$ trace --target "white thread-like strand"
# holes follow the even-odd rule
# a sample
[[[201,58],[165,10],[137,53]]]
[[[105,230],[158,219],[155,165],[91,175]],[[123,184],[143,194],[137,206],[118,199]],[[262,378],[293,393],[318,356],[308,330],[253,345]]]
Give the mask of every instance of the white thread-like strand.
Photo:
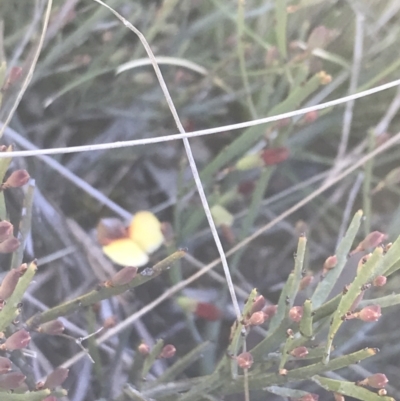
[[[321,110],[348,102],[352,100],[362,98],[400,85],[400,78],[388,83],[357,93],[327,102],[272,116],[240,123],[223,126],[207,129],[153,138],[148,138],[125,141],[119,141],[110,143],[48,149],[44,149],[12,152],[12,157],[24,157],[40,155],[62,154],[101,150],[106,150],[158,143],[181,139],[214,134],[229,131],[247,128],[305,114],[309,112]],[[0,158],[5,158],[10,157],[10,154],[0,153]]]

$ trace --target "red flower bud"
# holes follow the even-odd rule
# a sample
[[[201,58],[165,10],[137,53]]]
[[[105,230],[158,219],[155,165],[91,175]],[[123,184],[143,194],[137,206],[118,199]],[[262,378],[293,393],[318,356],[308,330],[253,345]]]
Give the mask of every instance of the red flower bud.
[[[323,275],[325,275],[337,265],[337,259],[336,255],[332,255],[334,256],[329,256],[325,261],[323,267]]]
[[[68,369],[61,367],[57,367],[53,372],[49,374],[44,384],[44,388],[47,388],[52,390],[61,385],[66,379],[68,377],[69,369]]]
[[[380,244],[387,238],[387,235],[378,231],[374,231],[374,232],[369,233],[358,245],[351,253],[351,255],[360,252],[373,248],[377,247]]]
[[[109,280],[105,283],[105,287],[112,287],[124,285],[130,283],[137,273],[137,267],[128,266],[123,268],[118,272]]]
[[[370,376],[363,380],[356,383],[358,385],[365,386],[369,386],[373,388],[380,389],[386,388],[385,387],[388,382],[386,375],[381,373],[378,373],[371,376]]]
[[[60,320],[52,320],[41,325],[37,330],[38,332],[51,335],[57,335],[63,333],[63,332],[65,328],[63,324]]]
[[[146,344],[145,343],[141,343],[138,347],[138,349],[137,349],[140,354],[144,356],[148,355],[150,351],[150,347]]]
[[[261,295],[258,295],[254,300],[250,313],[258,312],[262,310],[264,307],[266,302],[265,298]]]
[[[243,369],[250,369],[253,363],[253,358],[251,354],[252,353],[246,352],[239,354],[236,358],[238,366]]]
[[[1,349],[9,351],[26,348],[28,345],[30,341],[31,337],[29,333],[25,330],[21,329],[12,334],[11,336],[6,339],[5,343],[0,346]]]
[[[265,322],[266,318],[267,315],[263,312],[261,311],[257,311],[259,312],[254,312],[246,322],[246,324],[252,326],[261,325]]]
[[[9,238],[13,233],[13,226],[10,222],[6,221],[1,221],[0,224],[0,242],[2,242]]]
[[[367,322],[371,322],[379,320],[381,316],[381,309],[380,305],[369,305],[360,311],[356,313],[356,317],[361,320]]]
[[[379,276],[377,276],[373,281],[373,286],[377,287],[381,287],[385,285],[387,281],[387,278],[385,276],[381,275]]]
[[[19,388],[26,378],[22,373],[18,372],[12,372],[2,375],[0,375],[0,388],[1,388],[5,390],[12,390],[18,388],[18,386]]]
[[[263,160],[265,165],[275,165],[280,163],[286,160],[289,156],[289,150],[285,147],[280,147],[278,148],[272,148],[264,149],[262,152],[261,156]]]
[[[0,253],[11,253],[15,251],[20,245],[20,243],[18,239],[14,237],[11,237],[0,243]]]
[[[17,284],[20,277],[20,272],[16,269],[11,269],[5,276],[0,286],[0,299],[2,300],[6,300],[11,296],[15,289]]]
[[[194,313],[197,317],[210,321],[215,321],[221,319],[222,313],[220,309],[213,304],[209,303],[202,302],[198,302],[197,305],[196,309]]]
[[[174,356],[176,352],[176,348],[171,344],[168,344],[164,346],[160,354],[159,353],[159,358],[166,359],[170,358]]]
[[[305,357],[309,353],[307,348],[303,346],[299,346],[301,347],[294,348],[289,354],[297,358],[301,358]]]
[[[10,371],[12,366],[11,363],[11,362],[8,358],[2,357],[0,357],[0,375],[4,374]]]
[[[289,311],[289,317],[292,321],[296,322],[300,322],[301,319],[303,314],[303,307],[301,306],[293,306]]]
[[[17,170],[11,173],[11,174],[8,178],[3,184],[3,188],[13,188],[20,187],[28,183],[28,182],[30,178],[29,173],[25,170],[20,169],[22,170]]]
[[[299,289],[300,291],[305,289],[313,282],[314,278],[314,276],[308,275],[302,278],[299,285]]]

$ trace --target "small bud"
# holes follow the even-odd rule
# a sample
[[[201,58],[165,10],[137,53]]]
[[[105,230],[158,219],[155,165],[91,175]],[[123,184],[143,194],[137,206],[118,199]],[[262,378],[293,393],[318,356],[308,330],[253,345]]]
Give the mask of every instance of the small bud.
[[[387,281],[387,277],[382,275],[378,276],[373,280],[373,286],[377,287],[381,287],[385,285]]]
[[[369,305],[360,311],[356,313],[356,317],[361,320],[367,322],[371,322],[379,320],[381,316],[381,309],[380,305]]]
[[[265,165],[269,166],[270,165],[275,165],[281,163],[289,158],[289,150],[285,147],[279,147],[277,148],[268,148],[263,150],[261,154],[262,160],[263,160]]]
[[[387,237],[387,235],[378,231],[374,231],[374,232],[369,233],[358,245],[351,253],[351,255],[360,252],[373,248],[375,248],[383,242]]]
[[[30,342],[31,338],[30,334],[25,330],[21,329],[12,334],[11,336],[6,339],[5,343],[0,346],[1,349],[9,351],[26,348]]]
[[[254,300],[253,304],[251,308],[251,312],[249,313],[253,314],[253,313],[261,311],[264,307],[266,303],[266,302],[265,298],[261,295],[258,295]]]
[[[332,80],[332,79],[331,75],[328,74],[324,71],[320,71],[317,75],[320,81],[320,82],[321,85],[325,85],[329,84]]]
[[[51,335],[57,335],[62,334],[65,328],[63,324],[60,320],[52,320],[41,325],[37,330],[38,332]]]
[[[261,325],[265,322],[266,318],[266,315],[261,311],[257,311],[259,312],[254,312],[246,322],[247,325],[254,326]]]
[[[377,392],[379,396],[386,396],[387,394],[387,390],[385,389],[379,389],[378,392]]]
[[[24,275],[28,268],[28,265],[25,263],[22,264],[16,269],[18,272],[21,278]]]
[[[70,370],[62,367],[57,367],[53,372],[48,375],[46,380],[44,384],[44,388],[47,388],[52,390],[59,386],[67,379],[69,371]]]
[[[324,276],[337,265],[337,256],[335,255],[331,255],[333,256],[329,256],[325,261],[323,267],[323,274]]]
[[[210,321],[215,321],[221,319],[222,313],[220,309],[213,304],[209,303],[202,302],[198,302],[195,310],[194,313],[197,317]]]
[[[0,242],[2,242],[9,238],[13,233],[13,226],[10,222],[6,221],[1,221],[0,224]]]
[[[294,348],[290,353],[293,357],[300,358],[306,357],[305,356],[309,353],[307,348],[303,346],[299,346],[301,347]]]
[[[289,317],[292,321],[296,322],[300,322],[301,319],[303,314],[303,307],[301,306],[293,306],[289,311]]]
[[[137,267],[128,266],[123,268],[118,272],[109,280],[105,282],[104,286],[108,288],[111,287],[119,286],[124,285],[130,283],[137,273]]]
[[[26,378],[22,373],[18,372],[11,372],[3,375],[0,375],[0,388],[1,388],[5,390],[12,390],[17,388],[20,387]]]
[[[381,389],[385,388],[385,387],[388,382],[386,375],[381,373],[378,373],[371,376],[370,376],[363,380],[356,383],[357,385],[364,386],[369,386],[376,389]]]
[[[243,369],[250,369],[253,363],[253,358],[251,354],[252,353],[246,352],[239,354],[236,358],[238,366]]]
[[[14,237],[11,237],[0,243],[0,253],[11,253],[15,251],[20,245],[20,243],[18,239]]]
[[[159,353],[159,358],[166,359],[171,358],[174,356],[176,352],[176,348],[171,344],[168,344],[164,346],[160,354]]]
[[[281,368],[283,369],[279,369],[278,373],[280,374],[278,375],[285,376],[286,376],[288,372],[287,369]]]
[[[263,311],[268,317],[268,318],[272,318],[276,313],[277,309],[277,305],[269,305],[265,307]]]
[[[26,184],[27,184],[30,178],[29,173],[25,170],[20,169],[22,170],[17,170],[11,173],[11,174],[8,178],[3,184],[3,188],[14,188],[21,187]]]
[[[142,343],[138,346],[137,350],[141,355],[146,356],[150,353],[150,348],[146,343]]]
[[[0,286],[0,299],[2,300],[6,300],[11,296],[15,289],[20,277],[20,272],[16,269],[11,269],[5,276]]]
[[[10,371],[12,366],[11,363],[11,362],[8,358],[2,357],[0,357],[0,375],[4,374]]]
[[[299,285],[299,289],[300,291],[305,289],[313,282],[314,278],[315,277],[311,275],[307,275],[302,278]]]

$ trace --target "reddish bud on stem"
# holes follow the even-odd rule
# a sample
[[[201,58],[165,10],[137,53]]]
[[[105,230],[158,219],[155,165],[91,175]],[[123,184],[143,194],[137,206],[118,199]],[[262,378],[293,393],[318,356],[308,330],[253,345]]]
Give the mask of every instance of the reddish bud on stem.
[[[251,354],[252,353],[246,352],[239,354],[236,358],[238,366],[243,369],[250,369],[253,363],[253,358]]]
[[[4,374],[10,371],[12,366],[11,363],[11,362],[8,358],[2,357],[0,357],[0,375]]]
[[[26,330],[22,329],[23,330],[19,330],[6,339],[5,343],[0,346],[0,349],[11,351],[19,349],[22,349],[27,347],[30,341],[31,337],[29,333]]]
[[[48,322],[41,325],[37,330],[38,332],[51,335],[57,335],[63,333],[63,332],[65,328],[62,322],[58,320],[53,320]]]
[[[385,285],[387,281],[387,278],[385,276],[381,275],[379,276],[377,276],[373,281],[373,286],[377,287],[381,287]]]
[[[18,386],[19,388],[26,378],[22,373],[18,372],[12,372],[2,375],[0,375],[0,388],[1,388],[5,390],[12,390],[18,388]]]
[[[123,268],[118,272],[109,280],[105,283],[105,287],[112,287],[124,285],[130,283],[137,273],[137,267],[128,266]]]
[[[378,231],[374,231],[367,235],[358,245],[351,253],[351,255],[360,252],[370,249],[370,248],[374,248],[381,244],[387,237],[387,235]]]
[[[252,326],[261,325],[265,322],[266,318],[266,314],[264,312],[260,311],[256,312],[254,312],[246,322],[246,324]]]
[[[52,390],[59,386],[67,379],[69,371],[70,370],[62,367],[57,367],[53,372],[49,374],[44,384],[44,388],[47,388]]]
[[[171,344],[168,344],[164,346],[160,354],[159,353],[159,358],[166,359],[170,358],[174,356],[176,352],[176,348]]]
[[[365,386],[369,386],[376,389],[384,389],[388,382],[389,382],[385,374],[379,373],[378,373],[371,376],[370,376],[363,380],[356,383],[358,385]]]
[[[137,349],[140,354],[144,356],[148,355],[150,351],[150,347],[146,344],[145,343],[141,343],[138,347]]]
[[[303,346],[301,346],[294,349],[290,352],[290,355],[297,358],[301,358],[305,357],[309,353],[307,348]]]
[[[281,163],[289,158],[289,150],[285,147],[280,147],[278,148],[272,148],[264,149],[262,152],[261,156],[265,165],[275,165]]]
[[[289,312],[289,317],[292,321],[296,322],[300,322],[301,319],[303,314],[303,307],[301,306],[295,306],[291,308]]]
[[[1,221],[0,224],[0,242],[2,242],[9,238],[13,233],[13,226],[10,222],[6,221]]]
[[[20,243],[17,238],[13,237],[11,237],[0,243],[0,253],[11,253],[15,251],[19,247]]]
[[[10,188],[14,188],[21,187],[26,184],[27,184],[30,178],[30,177],[29,173],[25,170],[20,169],[22,170],[17,170],[11,173],[11,174],[6,181],[2,184],[3,189]]]
[[[262,310],[264,307],[266,303],[266,302],[265,298],[261,295],[258,295],[254,300],[250,313],[258,312]]]
[[[12,269],[7,273],[2,282],[0,286],[0,299],[2,300],[6,300],[11,296],[15,289],[17,284],[20,277],[20,272],[16,269]]]

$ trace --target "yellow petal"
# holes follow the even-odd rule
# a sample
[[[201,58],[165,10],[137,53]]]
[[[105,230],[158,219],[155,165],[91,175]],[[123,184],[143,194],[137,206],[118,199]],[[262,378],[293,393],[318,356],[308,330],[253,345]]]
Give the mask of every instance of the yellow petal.
[[[133,219],[129,228],[129,235],[132,240],[137,244],[147,253],[151,253],[158,249],[162,244],[164,242],[164,238],[161,229],[161,223],[154,214],[148,211],[140,211],[134,215]]]
[[[132,266],[139,267],[144,265],[148,263],[149,259],[148,255],[134,242],[129,238],[124,238],[122,239],[118,239],[103,247],[103,252],[114,262],[120,265],[125,266]]]

